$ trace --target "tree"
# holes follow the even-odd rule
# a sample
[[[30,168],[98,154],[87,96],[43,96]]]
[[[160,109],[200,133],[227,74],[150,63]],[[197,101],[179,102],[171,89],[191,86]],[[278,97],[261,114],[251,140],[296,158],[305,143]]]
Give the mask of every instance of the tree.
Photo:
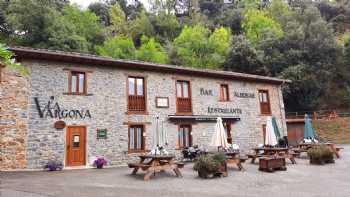
[[[106,40],[102,46],[98,46],[96,51],[99,55],[111,57],[118,59],[135,59],[136,55],[136,50],[133,42],[131,38],[126,36],[114,36],[116,37]]]
[[[283,32],[282,28],[280,24],[270,17],[263,11],[261,11],[253,9],[249,9],[245,14],[242,26],[248,39],[253,43],[255,44],[259,42],[260,40],[264,39],[265,33],[268,31],[278,38],[283,36]]]
[[[226,63],[224,65],[225,70],[255,74],[262,74],[263,72],[262,67],[261,52],[257,51],[251,43],[243,36],[245,35],[239,35],[233,37],[232,45],[230,49]]]
[[[147,12],[141,12],[137,18],[128,22],[128,35],[130,35],[133,39],[135,43],[136,46],[139,46],[141,43],[141,37],[144,35],[150,37],[154,35],[154,29],[146,13]]]
[[[178,63],[185,66],[191,66],[201,68],[217,68],[221,66],[225,61],[230,41],[230,33],[228,29],[222,28],[216,29],[211,36],[209,29],[199,25],[195,25],[197,26],[191,27],[185,26],[181,33],[174,41],[174,46],[176,51],[176,55],[179,62]]]
[[[110,24],[110,16],[109,11],[110,7],[109,4],[108,4],[104,2],[93,2],[95,3],[91,3],[88,7],[88,9],[92,12],[97,16],[99,17],[101,23],[105,26],[109,26]]]
[[[29,0],[25,1],[17,0],[11,0],[7,8],[5,19],[5,23],[10,26],[13,30],[12,35],[15,41],[16,42],[22,45],[31,46],[36,46],[44,44],[47,41],[48,37],[46,33],[42,33],[52,24],[52,19],[53,19],[59,16],[58,8],[54,1],[50,0]]]
[[[19,71],[24,75],[29,74],[29,69],[28,71],[27,67],[22,66],[21,64],[16,62],[14,58],[14,54],[10,51],[7,48],[4,44],[0,43],[0,63],[3,63],[11,69],[14,69]]]
[[[164,63],[162,64],[168,63],[169,59],[168,60],[168,56],[165,50],[161,45],[160,43],[156,42],[154,38],[147,38],[146,36],[142,36],[141,41],[141,45],[139,49],[137,51],[136,56],[138,60],[147,61],[145,62]]]
[[[126,18],[125,14],[118,3],[116,3],[111,7],[109,11],[110,25],[109,30],[111,31],[112,35],[122,34],[126,35],[128,32],[127,27]]]
[[[155,33],[158,39],[163,43],[167,41],[173,41],[174,38],[180,33],[181,29],[181,25],[177,19],[175,15],[172,14],[160,13],[158,15],[154,15],[151,17],[151,21],[153,25]]]

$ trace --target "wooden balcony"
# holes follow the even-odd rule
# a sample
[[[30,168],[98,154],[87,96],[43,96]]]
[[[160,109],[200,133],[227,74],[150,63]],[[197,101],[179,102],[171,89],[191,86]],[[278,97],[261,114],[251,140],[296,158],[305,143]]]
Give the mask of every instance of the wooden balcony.
[[[177,103],[177,113],[181,113],[188,114],[192,113],[192,107],[191,98],[177,98],[176,105]]]
[[[145,112],[146,110],[146,105],[145,96],[129,95],[128,100],[128,111],[135,112]]]

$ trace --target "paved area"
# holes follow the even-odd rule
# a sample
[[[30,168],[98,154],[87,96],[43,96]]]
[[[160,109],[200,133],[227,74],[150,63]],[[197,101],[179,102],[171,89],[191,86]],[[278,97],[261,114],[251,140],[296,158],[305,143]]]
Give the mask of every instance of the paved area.
[[[254,165],[247,162],[244,166],[247,171],[241,172],[234,168],[230,169],[228,177],[205,180],[197,178],[197,174],[192,169],[192,165],[188,163],[182,171],[184,178],[176,178],[166,173],[152,177],[151,181],[146,182],[142,180],[142,175],[134,176],[130,175],[131,170],[125,167],[103,169],[69,170],[57,172],[0,172],[1,185],[0,190],[0,196],[5,197],[46,197],[59,196],[82,197],[107,197],[111,196],[116,197],[120,196],[135,197],[151,196],[156,197],[171,196],[188,197],[196,196],[200,197],[219,196],[231,197],[236,196],[243,197],[247,196],[292,197],[345,197],[350,196],[350,146],[341,146],[346,148],[342,151],[342,158],[336,160],[336,163],[322,166],[310,165],[307,159],[297,159],[298,165],[292,165],[288,160],[287,171],[277,171],[274,173],[258,172],[258,165]]]

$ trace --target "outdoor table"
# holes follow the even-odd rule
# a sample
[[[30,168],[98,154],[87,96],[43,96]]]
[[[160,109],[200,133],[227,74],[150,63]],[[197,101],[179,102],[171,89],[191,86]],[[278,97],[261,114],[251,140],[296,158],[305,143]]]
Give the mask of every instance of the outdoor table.
[[[301,143],[296,146],[301,149],[306,151],[311,148],[315,146],[326,145],[331,148],[332,152],[333,151],[337,158],[340,158],[340,156],[339,152],[341,148],[337,148],[335,144],[333,143],[329,143],[330,142],[326,143]]]
[[[149,180],[152,174],[153,174],[166,171],[166,170],[170,170],[174,172],[175,176],[179,177],[183,177],[179,169],[177,164],[174,161],[175,156],[171,155],[139,155],[140,159],[139,163],[131,163],[129,164],[129,168],[134,168],[132,172],[134,176],[138,171],[140,169],[146,172],[144,176],[144,180]]]
[[[259,155],[259,152],[262,151],[264,152],[263,155],[278,155],[282,156],[282,155],[286,157],[287,158],[289,158],[292,163],[292,164],[296,164],[296,161],[294,155],[296,154],[291,153],[289,148],[277,147],[270,147],[272,148],[266,147],[260,147],[252,149],[254,150],[256,155]]]
[[[225,153],[226,157],[226,160],[227,164],[236,165],[239,169],[240,171],[245,170],[242,165],[242,163],[244,163],[246,159],[245,158],[241,158],[239,154],[239,152],[227,152]]]

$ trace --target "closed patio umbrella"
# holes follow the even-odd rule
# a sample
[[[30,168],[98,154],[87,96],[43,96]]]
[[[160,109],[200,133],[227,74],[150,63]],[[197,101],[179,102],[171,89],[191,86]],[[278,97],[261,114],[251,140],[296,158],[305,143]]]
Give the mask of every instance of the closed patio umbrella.
[[[264,145],[270,146],[274,146],[278,144],[272,121],[272,117],[270,115],[267,119],[266,128],[265,140],[265,144]]]
[[[273,115],[272,119],[272,123],[275,135],[277,139],[277,140],[281,139],[281,135],[282,136],[278,127],[277,122],[275,117]]]
[[[215,127],[215,132],[213,134],[210,144],[210,146],[225,148],[228,148],[229,146],[228,141],[227,143],[227,138],[225,130],[222,122],[222,118],[220,117],[218,117],[217,120]]]
[[[156,120],[156,128],[154,133],[153,131],[153,141],[152,139],[153,148],[151,152],[153,154],[159,154],[163,153],[167,154],[167,150],[166,152],[165,147],[168,143],[166,130],[165,132],[164,128],[163,123],[162,121],[162,127],[160,128],[159,118],[157,115]]]
[[[311,120],[307,114],[305,114],[305,118],[304,131],[304,139],[315,139],[316,135],[313,127],[312,124]]]

